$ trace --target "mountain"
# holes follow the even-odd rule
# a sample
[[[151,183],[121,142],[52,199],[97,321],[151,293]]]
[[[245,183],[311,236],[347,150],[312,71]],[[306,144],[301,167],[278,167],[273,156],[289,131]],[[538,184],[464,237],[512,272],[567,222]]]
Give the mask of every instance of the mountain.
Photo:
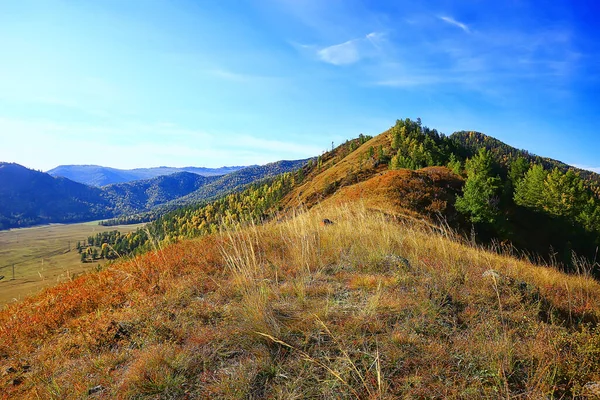
[[[117,183],[121,183],[139,180],[151,179],[159,176],[168,175],[180,172],[188,172],[193,173],[207,177],[225,175],[239,170],[246,167],[236,166],[215,168],[195,167],[186,167],[180,168],[168,167],[140,168],[127,170],[93,165],[62,165],[46,172],[53,176],[61,176],[77,182],[99,187]]]
[[[165,203],[156,203],[156,206],[147,211],[139,213],[133,213],[129,212],[125,215],[100,222],[105,226],[110,226],[122,224],[129,224],[153,221],[165,214],[178,209],[190,207],[197,207],[197,204],[205,204],[220,197],[246,189],[249,185],[266,180],[291,171],[295,171],[306,165],[311,159],[289,161],[284,160],[259,166],[251,166],[224,176],[208,178],[206,183],[195,190]]]
[[[73,222],[100,219],[118,218],[118,222],[132,222],[131,218],[126,216],[148,211],[164,204],[169,210],[191,203],[218,197],[242,188],[255,181],[296,169],[305,164],[306,160],[282,161],[261,166],[250,166],[222,176],[204,176],[190,172],[178,172],[147,179],[108,185],[98,188],[75,182],[63,177],[54,177],[46,173],[31,170],[16,164],[3,163],[0,172],[0,196],[0,229],[28,226],[44,223],[59,222]],[[154,219],[156,214],[152,213],[148,219]]]
[[[0,229],[19,226],[26,226],[54,222],[71,222],[101,218],[106,215],[111,213],[112,203],[104,198],[100,189],[91,187],[63,178],[56,178],[44,173],[28,169],[18,164],[0,162]]]
[[[169,175],[159,176],[151,179],[141,180],[130,182],[113,184],[102,187],[103,196],[109,200],[121,214],[131,214],[150,209],[154,207],[185,196],[214,181],[217,177],[207,177],[188,172],[179,172]]]
[[[522,157],[531,162],[542,164],[547,169],[557,168],[564,172],[571,170],[576,172],[587,181],[592,182],[596,185],[600,185],[600,174],[591,171],[578,168],[567,164],[561,161],[546,157],[542,157],[531,153],[528,151],[515,148],[497,139],[480,132],[468,131],[461,131],[451,134],[450,138],[460,144],[466,151],[464,156],[471,156],[477,153],[480,149],[484,148],[490,151],[499,163],[508,164],[518,157]]]
[[[168,206],[186,205],[204,201],[212,200],[225,194],[242,189],[247,185],[254,182],[279,175],[286,172],[295,171],[307,164],[310,159],[302,160],[284,160],[259,166],[251,166],[218,178],[210,182],[194,191],[171,202]]]
[[[529,177],[539,175],[539,168],[526,164],[525,176],[516,173],[521,163],[495,163],[487,151],[472,152],[468,160],[463,155],[470,151],[453,139],[408,120],[377,136],[353,139],[296,170],[253,183],[208,204],[189,205],[162,216],[145,230],[116,236],[108,248],[127,249],[153,235],[147,253],[117,261],[100,271],[80,276],[0,311],[0,389],[6,398],[62,397],[67,398],[313,398],[367,399],[424,398],[474,399],[487,398],[595,398],[600,380],[600,283],[592,277],[594,265],[577,256],[577,274],[565,274],[556,256],[546,264],[498,240],[483,242],[479,235],[484,226],[501,236],[517,226],[503,221],[518,209],[542,224],[536,232],[520,226],[531,242],[547,228],[568,230],[581,223],[574,212],[566,229],[552,207],[532,211],[502,193],[522,187]],[[572,173],[546,173],[546,186],[555,191],[563,183],[561,195],[589,194]],[[463,211],[460,200],[474,188],[487,193],[489,184],[495,189],[491,197],[479,196],[477,207]],[[474,222],[475,212],[494,206],[499,216],[495,220]]]

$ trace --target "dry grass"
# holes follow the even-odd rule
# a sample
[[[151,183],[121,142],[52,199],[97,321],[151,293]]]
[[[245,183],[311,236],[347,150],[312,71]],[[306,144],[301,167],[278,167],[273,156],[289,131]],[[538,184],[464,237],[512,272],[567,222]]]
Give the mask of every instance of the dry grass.
[[[279,222],[245,228],[174,245],[49,290],[0,312],[0,396],[7,398],[83,398],[94,388],[96,398],[264,398],[287,399],[322,398],[519,398],[570,397],[582,395],[586,383],[600,380],[600,338],[596,326],[600,312],[600,284],[586,276],[567,276],[555,270],[469,246],[423,224],[400,222],[356,204],[350,206],[320,207]],[[334,221],[334,225],[320,226],[323,217]]]

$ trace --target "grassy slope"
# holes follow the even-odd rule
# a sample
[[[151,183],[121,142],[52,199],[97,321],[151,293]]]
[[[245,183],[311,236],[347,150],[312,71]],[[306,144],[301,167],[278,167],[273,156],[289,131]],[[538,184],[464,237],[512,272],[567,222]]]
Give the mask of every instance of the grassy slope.
[[[304,183],[295,188],[283,201],[283,206],[294,209],[301,206],[309,208],[328,197],[325,189],[330,185],[336,185],[342,187],[366,180],[379,172],[386,171],[387,167],[382,164],[374,168],[372,162],[365,159],[370,147],[378,148],[380,145],[389,150],[389,139],[386,132],[371,139],[346,156],[342,145],[334,150],[323,155],[323,164],[321,168],[317,168],[305,179]]]
[[[356,203],[334,207],[323,206],[285,221],[180,243],[62,285],[0,312],[0,336],[1,393],[7,398],[85,398],[90,388],[102,385],[98,398],[164,398],[188,395],[204,398],[393,398],[398,396],[452,398],[569,396],[579,394],[586,383],[600,379],[600,336],[592,326],[600,316],[600,284],[584,276],[567,276],[554,270],[468,246],[421,224],[401,223]],[[334,225],[320,226],[323,217],[336,221]]]

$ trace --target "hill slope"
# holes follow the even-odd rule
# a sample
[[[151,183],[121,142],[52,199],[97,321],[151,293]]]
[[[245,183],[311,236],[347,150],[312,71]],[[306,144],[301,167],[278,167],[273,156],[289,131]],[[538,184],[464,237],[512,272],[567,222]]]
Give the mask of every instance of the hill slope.
[[[103,398],[426,398],[571,397],[586,393],[586,384],[600,379],[600,338],[595,327],[600,316],[600,284],[583,276],[567,276],[555,270],[474,248],[418,224],[399,223],[355,204],[337,208],[325,207],[281,222],[177,244],[70,282],[0,312],[0,369],[0,387],[7,398],[51,397],[80,398],[92,393]],[[334,221],[334,225],[320,226],[323,217]]]
[[[215,198],[234,191],[240,190],[249,184],[260,180],[270,178],[287,172],[294,171],[302,167],[307,163],[309,159],[302,160],[284,160],[259,166],[251,166],[224,176],[218,178],[208,183],[197,190],[172,202],[170,205],[185,205],[215,199]]]
[[[64,178],[56,178],[44,173],[28,169],[17,164],[7,163],[0,163],[0,230],[12,227],[54,222],[72,222],[100,218],[111,212],[111,203],[102,197],[102,191]]]
[[[480,243],[500,243],[526,253],[533,259],[537,257],[562,264],[566,269],[577,270],[580,259],[592,263],[600,240],[600,199],[591,182],[580,177],[570,170],[563,172],[559,169],[550,171],[539,168],[538,177],[523,179],[538,169],[526,160],[509,154],[496,153],[504,163],[497,162],[488,152],[479,152],[468,159],[460,158],[474,152],[453,137],[447,137],[409,120],[399,121],[389,130],[373,138],[363,137],[350,141],[308,163],[294,174],[276,182],[279,188],[274,196],[267,187],[256,188],[212,205],[198,205],[166,215],[150,227],[156,241],[188,237],[216,231],[221,220],[260,220],[271,217],[281,210],[293,212],[299,208],[310,208],[334,198],[361,197],[360,193],[369,192],[362,200],[370,207],[437,223],[442,219],[455,230]],[[403,165],[428,167],[410,173]],[[475,175],[474,163],[489,165]],[[147,237],[145,242],[135,242],[148,249],[151,242]],[[522,195],[517,202],[517,190]]]
[[[208,178],[194,173],[186,172],[179,172],[170,175],[160,176],[150,179],[136,181],[109,185],[102,188],[103,195],[113,203],[121,214],[131,214],[150,209],[157,206],[187,195],[193,192],[215,180],[216,177]]]
[[[531,153],[525,150],[518,149],[507,144],[497,139],[479,132],[467,131],[461,131],[451,134],[450,138],[456,141],[467,150],[466,155],[471,156],[475,154],[482,148],[490,150],[499,162],[506,164],[520,156],[525,158],[529,161],[541,164],[547,169],[558,168],[565,173],[569,170],[573,170],[586,180],[592,182],[597,185],[600,185],[600,174],[588,170],[584,170],[567,164],[561,161],[546,157],[542,157]]]
[[[169,175],[180,172],[186,172],[193,173],[207,177],[225,175],[239,170],[246,167],[239,166],[223,167],[219,168],[189,167],[178,168],[170,167],[140,168],[127,170],[93,165],[61,165],[46,172],[53,176],[61,176],[77,182],[92,186],[100,187],[112,184],[151,179],[160,176]]]

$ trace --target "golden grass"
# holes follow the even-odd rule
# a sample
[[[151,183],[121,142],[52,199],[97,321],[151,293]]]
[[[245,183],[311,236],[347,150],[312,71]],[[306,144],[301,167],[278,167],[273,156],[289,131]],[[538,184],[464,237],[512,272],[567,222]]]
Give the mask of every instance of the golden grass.
[[[567,276],[559,271],[473,247],[423,224],[396,221],[359,204],[320,207],[285,220],[179,243],[56,287],[0,312],[0,391],[2,398],[83,398],[94,388],[101,387],[93,396],[101,398],[258,398],[294,399],[315,398],[521,398],[570,397],[582,395],[586,383],[600,380],[600,338],[596,326],[600,313],[600,284],[586,276]],[[321,227],[323,217],[335,222]]]

